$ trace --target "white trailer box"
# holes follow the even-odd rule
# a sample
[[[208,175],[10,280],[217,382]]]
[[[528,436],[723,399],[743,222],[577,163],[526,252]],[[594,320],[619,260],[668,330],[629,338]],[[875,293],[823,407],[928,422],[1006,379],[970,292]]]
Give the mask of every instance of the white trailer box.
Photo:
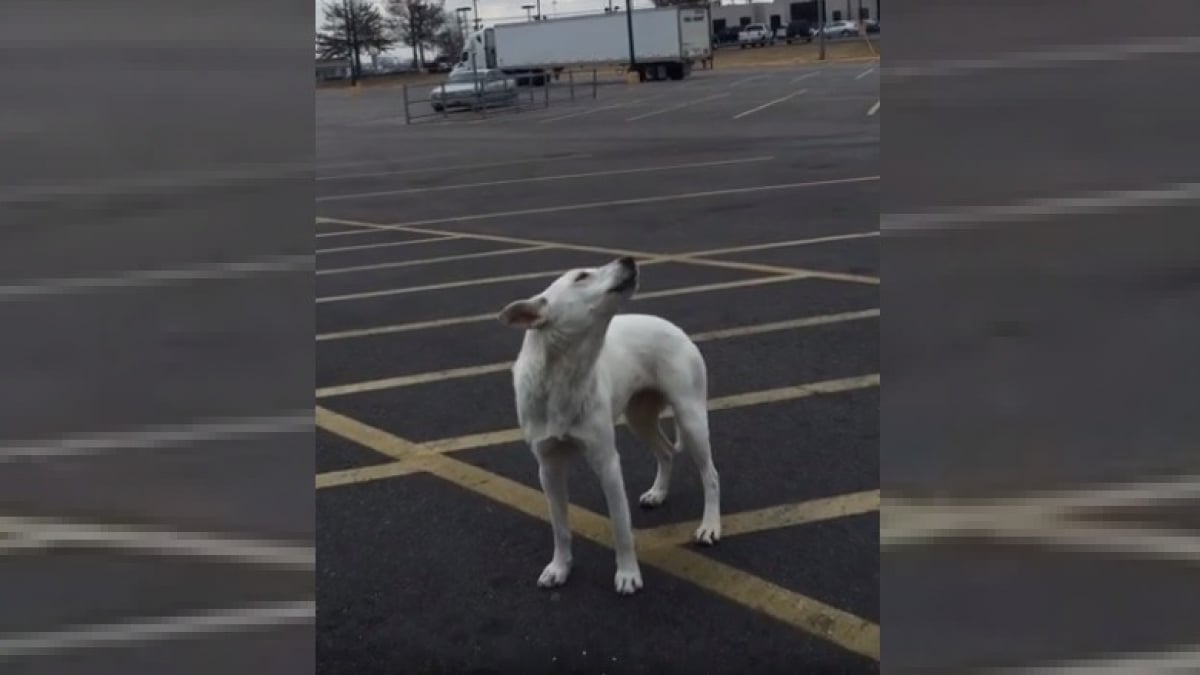
[[[573,66],[625,64],[629,62],[629,33],[626,13],[616,12],[550,20],[497,25],[473,35],[463,57],[463,65],[467,67],[473,54],[479,67],[498,68],[512,74],[541,73]],[[652,79],[681,79],[687,75],[693,62],[711,58],[711,42],[707,7],[669,7],[634,11],[632,17],[635,54],[638,71]]]

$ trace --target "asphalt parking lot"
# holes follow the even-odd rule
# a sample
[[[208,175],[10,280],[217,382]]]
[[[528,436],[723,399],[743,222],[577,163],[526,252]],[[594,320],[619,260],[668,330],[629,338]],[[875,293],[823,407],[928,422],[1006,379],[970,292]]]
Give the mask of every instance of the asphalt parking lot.
[[[1036,22],[1012,21],[999,30],[985,18],[996,6],[976,0],[956,3],[920,3],[888,23],[893,34],[917,35],[892,51],[882,83],[890,114],[885,157],[893,157],[882,202],[889,318],[884,331],[889,392],[883,421],[885,656],[888,672],[916,674],[978,672],[1200,672],[1200,603],[1194,602],[1200,531],[1188,516],[1200,507],[1200,455],[1196,451],[1194,390],[1198,320],[1195,147],[1183,143],[1200,111],[1200,97],[1183,91],[1168,101],[1156,96],[1194,66],[1197,4],[1170,0],[1161,9],[1174,19],[1166,27],[1148,16],[1127,17],[1116,0],[1095,0],[1050,8]],[[1056,23],[1078,20],[1087,26],[1065,40]],[[937,24],[975,29],[929,30]]]
[[[317,352],[317,659],[322,673],[465,672],[879,672],[879,307],[878,222],[879,102],[876,64],[862,63],[785,70],[700,73],[688,81],[605,87],[592,102],[483,119],[471,115],[408,127],[396,116],[396,90],[318,93]],[[521,338],[493,318],[506,302],[538,292],[564,269],[606,262],[618,254],[642,260],[642,288],[628,310],[661,314],[694,335],[709,363],[714,457],[723,479],[724,540],[709,550],[687,542],[702,499],[694,470],[680,469],[669,503],[651,512],[634,507],[634,524],[647,587],[631,599],[614,595],[607,516],[596,480],[580,465],[571,481],[576,566],[566,587],[546,592],[534,586],[551,544],[534,462],[518,436],[507,369]],[[622,430],[618,435],[627,487],[633,500],[653,478],[653,459]]]

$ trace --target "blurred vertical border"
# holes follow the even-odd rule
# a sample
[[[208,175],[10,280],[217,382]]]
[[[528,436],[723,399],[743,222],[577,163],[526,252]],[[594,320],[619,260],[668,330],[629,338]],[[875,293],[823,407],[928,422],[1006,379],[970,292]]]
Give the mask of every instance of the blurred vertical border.
[[[883,323],[882,486],[884,670],[888,673],[1117,673],[1200,672],[1200,603],[1196,602],[1200,539],[1200,465],[1195,386],[1200,379],[1200,173],[1196,128],[1200,115],[1200,5],[1194,2],[929,0],[884,9],[890,45],[883,72]]]
[[[313,182],[312,13],[307,4],[281,1],[174,3],[14,0],[0,4],[0,173],[0,574],[0,673],[302,673],[313,669]]]

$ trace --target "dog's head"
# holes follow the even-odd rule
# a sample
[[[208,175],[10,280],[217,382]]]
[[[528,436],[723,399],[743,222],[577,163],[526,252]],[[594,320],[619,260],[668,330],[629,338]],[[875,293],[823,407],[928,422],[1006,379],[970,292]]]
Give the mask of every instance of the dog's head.
[[[638,282],[638,269],[633,257],[624,257],[600,267],[572,270],[562,275],[542,292],[534,297],[509,303],[499,314],[499,320],[509,326],[525,330],[552,329],[564,335],[577,335],[604,328],[616,313],[621,303],[636,293]]]

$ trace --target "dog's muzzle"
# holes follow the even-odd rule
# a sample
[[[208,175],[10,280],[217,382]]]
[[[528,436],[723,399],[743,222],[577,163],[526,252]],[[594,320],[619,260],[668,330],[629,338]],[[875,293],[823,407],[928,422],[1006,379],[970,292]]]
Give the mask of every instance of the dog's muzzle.
[[[623,257],[618,261],[624,274],[624,279],[608,290],[612,293],[623,293],[636,289],[638,278],[638,272],[635,260],[631,257]]]

